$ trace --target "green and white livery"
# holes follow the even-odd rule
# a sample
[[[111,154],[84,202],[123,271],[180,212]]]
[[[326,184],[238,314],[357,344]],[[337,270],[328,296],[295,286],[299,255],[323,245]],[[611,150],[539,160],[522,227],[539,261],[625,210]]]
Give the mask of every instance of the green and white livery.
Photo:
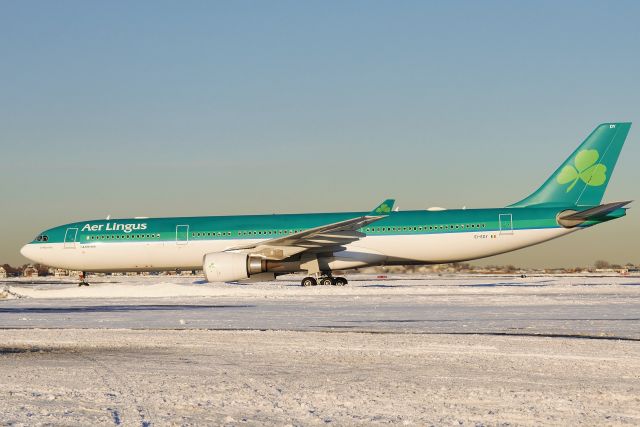
[[[182,270],[203,269],[207,280],[225,282],[255,279],[264,280],[283,274],[303,272],[307,275],[301,284],[346,284],[346,279],[333,276],[332,271],[375,265],[432,264],[476,259],[511,251],[533,245],[624,216],[628,202],[601,203],[603,196],[632,123],[606,123],[598,126],[534,194],[504,208],[480,209],[393,211],[394,200],[387,199],[371,211],[353,212],[267,215],[110,219],[78,222],[52,228],[41,233],[21,250],[22,254],[33,261],[54,267],[91,272]]]

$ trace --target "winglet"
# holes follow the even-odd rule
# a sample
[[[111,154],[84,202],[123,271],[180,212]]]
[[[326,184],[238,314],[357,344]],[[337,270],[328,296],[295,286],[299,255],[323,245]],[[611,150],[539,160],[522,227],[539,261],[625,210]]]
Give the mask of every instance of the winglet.
[[[388,199],[384,201],[374,209],[372,210],[370,214],[373,215],[385,215],[390,214],[392,210],[395,202],[395,199]]]

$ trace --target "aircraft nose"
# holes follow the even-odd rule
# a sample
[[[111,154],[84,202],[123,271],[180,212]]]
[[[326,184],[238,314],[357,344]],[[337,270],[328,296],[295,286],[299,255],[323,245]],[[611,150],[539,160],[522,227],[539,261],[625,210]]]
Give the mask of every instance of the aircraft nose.
[[[32,260],[33,248],[31,244],[26,244],[28,245],[25,245],[21,248],[20,253],[25,257],[31,260]]]

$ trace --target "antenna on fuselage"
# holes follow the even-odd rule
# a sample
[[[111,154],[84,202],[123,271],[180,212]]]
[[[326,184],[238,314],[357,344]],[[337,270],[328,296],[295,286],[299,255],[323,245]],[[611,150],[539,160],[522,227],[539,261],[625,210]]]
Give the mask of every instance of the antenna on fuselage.
[[[110,220],[110,215],[111,214],[107,215],[106,220]]]

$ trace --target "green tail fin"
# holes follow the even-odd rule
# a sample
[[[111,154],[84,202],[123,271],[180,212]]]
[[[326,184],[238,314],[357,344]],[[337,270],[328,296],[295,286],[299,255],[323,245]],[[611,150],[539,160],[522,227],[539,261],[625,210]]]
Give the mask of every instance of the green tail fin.
[[[554,172],[540,188],[531,195],[508,207],[545,206],[594,206],[600,204],[623,145],[632,123],[606,123],[598,126],[558,169]]]
[[[383,215],[388,214],[392,211],[395,201],[394,199],[387,199],[370,212],[371,215]]]

